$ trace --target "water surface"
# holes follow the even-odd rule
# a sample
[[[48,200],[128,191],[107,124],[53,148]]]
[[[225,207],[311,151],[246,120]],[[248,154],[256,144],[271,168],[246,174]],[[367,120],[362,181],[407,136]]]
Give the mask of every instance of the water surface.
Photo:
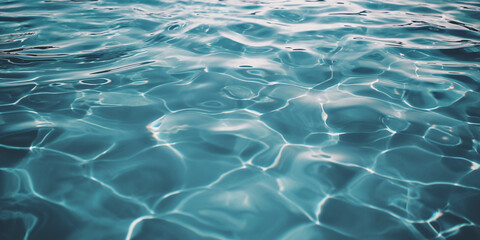
[[[11,1],[0,2],[0,239],[10,240],[25,239],[317,239],[480,239],[480,5],[477,1],[403,0],[392,3],[374,0],[318,1],[189,0]]]

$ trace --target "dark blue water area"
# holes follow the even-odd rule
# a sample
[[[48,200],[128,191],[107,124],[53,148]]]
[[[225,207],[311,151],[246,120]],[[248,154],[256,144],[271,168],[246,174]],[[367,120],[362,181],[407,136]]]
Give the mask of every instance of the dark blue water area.
[[[417,239],[460,240],[480,239],[480,3],[475,0],[403,0],[391,2],[376,0],[273,0],[269,1],[239,0],[90,0],[5,0],[0,2],[0,240],[52,240],[117,239],[135,240],[180,239],[226,239],[413,240]]]

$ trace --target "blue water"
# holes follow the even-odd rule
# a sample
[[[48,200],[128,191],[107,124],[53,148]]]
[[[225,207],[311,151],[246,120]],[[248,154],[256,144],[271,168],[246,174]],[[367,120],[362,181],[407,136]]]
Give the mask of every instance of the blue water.
[[[244,239],[248,240],[291,239],[369,239],[407,240],[414,239],[480,240],[480,3],[475,0],[455,1],[430,0],[385,2],[378,0],[315,1],[191,0],[146,0],[50,1],[5,0],[0,3],[0,240],[113,239]]]

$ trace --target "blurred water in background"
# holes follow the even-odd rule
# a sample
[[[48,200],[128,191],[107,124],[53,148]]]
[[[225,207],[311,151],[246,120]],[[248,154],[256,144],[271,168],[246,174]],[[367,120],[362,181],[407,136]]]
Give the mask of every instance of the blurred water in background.
[[[0,2],[0,239],[264,239],[480,239],[480,5],[477,1],[405,0],[388,3],[377,0],[318,1],[188,0],[7,1]]]

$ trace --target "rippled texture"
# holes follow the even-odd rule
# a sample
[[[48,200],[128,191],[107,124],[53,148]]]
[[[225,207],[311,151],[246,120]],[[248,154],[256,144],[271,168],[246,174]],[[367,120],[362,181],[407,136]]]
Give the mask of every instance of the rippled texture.
[[[0,6],[0,239],[323,239],[480,239],[480,32],[480,4],[475,1],[444,1],[438,0],[383,2],[378,0],[338,1],[239,1],[235,0],[213,1],[106,0],[94,1],[7,1]]]

